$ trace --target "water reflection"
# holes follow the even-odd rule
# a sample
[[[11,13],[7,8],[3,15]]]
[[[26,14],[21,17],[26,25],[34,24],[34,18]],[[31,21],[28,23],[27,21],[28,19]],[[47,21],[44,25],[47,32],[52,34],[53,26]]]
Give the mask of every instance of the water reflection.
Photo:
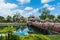
[[[23,36],[28,34],[29,30],[30,29],[26,28],[23,30],[19,29],[19,30],[14,31],[14,33],[19,35]]]

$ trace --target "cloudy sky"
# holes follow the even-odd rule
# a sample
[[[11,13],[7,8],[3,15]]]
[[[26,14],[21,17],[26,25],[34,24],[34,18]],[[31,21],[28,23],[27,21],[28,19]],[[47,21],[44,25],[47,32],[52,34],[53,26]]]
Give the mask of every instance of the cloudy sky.
[[[59,15],[60,15],[60,0],[0,0],[0,16],[2,16],[6,17],[8,15],[14,16],[13,15],[17,13],[15,12],[19,13],[25,17],[28,17],[30,15],[38,16],[42,13],[40,13],[42,7],[47,7],[51,12],[51,14],[56,15],[54,16]]]

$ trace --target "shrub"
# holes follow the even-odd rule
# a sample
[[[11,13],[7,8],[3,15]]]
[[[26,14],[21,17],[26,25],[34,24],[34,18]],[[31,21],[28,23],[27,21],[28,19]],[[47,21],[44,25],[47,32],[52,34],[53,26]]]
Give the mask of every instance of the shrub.
[[[39,34],[30,34],[25,36],[21,39],[24,40],[51,40],[47,37]]]
[[[59,23],[55,23],[54,26],[54,31],[55,31],[59,32],[60,30],[60,24]]]
[[[5,40],[5,37],[4,36],[0,36],[0,40]]]
[[[18,35],[12,34],[10,38],[9,36],[9,39],[8,38],[8,36],[0,36],[0,40],[16,40],[21,40],[21,37]]]
[[[18,35],[16,35],[12,34],[11,36],[11,40],[22,40],[19,38],[22,38]]]

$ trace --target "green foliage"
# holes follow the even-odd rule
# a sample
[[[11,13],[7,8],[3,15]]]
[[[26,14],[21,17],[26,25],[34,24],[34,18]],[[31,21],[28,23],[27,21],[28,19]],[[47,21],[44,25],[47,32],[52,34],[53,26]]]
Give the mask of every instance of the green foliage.
[[[21,23],[25,23],[26,22],[24,17],[22,16],[21,15],[19,23],[20,22]]]
[[[0,36],[0,40],[51,40],[49,38],[43,35],[39,34],[29,34],[21,37],[18,35],[16,35],[12,33],[14,31],[15,29],[16,28],[11,28],[10,26],[8,27],[7,27],[0,31],[1,35],[2,33],[6,33],[9,35],[7,36]],[[11,33],[13,34],[9,34],[10,33]]]
[[[13,22],[16,22],[17,20],[17,15],[14,15],[13,18]]]
[[[0,16],[0,22],[4,22],[5,18],[2,16]]]
[[[12,32],[16,29],[15,28],[11,28],[14,26],[10,26],[6,27],[0,30],[0,33],[7,33]]]
[[[46,36],[48,37],[52,40],[60,40],[60,35],[48,35],[50,36]]]
[[[46,19],[46,16],[42,15],[38,17],[43,20]]]
[[[21,39],[24,40],[51,40],[47,37],[39,34],[30,34],[25,36]]]
[[[19,35],[11,34],[11,37],[9,37],[9,40],[21,40],[21,37]]]
[[[55,17],[54,15],[49,15],[47,16],[48,18],[53,20]]]
[[[58,14],[57,19],[60,19],[60,15],[59,16]]]
[[[0,36],[0,40],[5,40],[6,39],[5,36]]]
[[[49,14],[50,16],[50,12],[47,8],[43,8],[41,15],[40,14],[39,18],[45,20],[48,16]]]
[[[8,15],[6,19],[7,19],[7,22],[12,22],[12,17]]]
[[[21,37],[18,35],[12,34],[10,38],[9,36],[9,40],[21,40]],[[8,36],[0,36],[0,40],[8,40]]]

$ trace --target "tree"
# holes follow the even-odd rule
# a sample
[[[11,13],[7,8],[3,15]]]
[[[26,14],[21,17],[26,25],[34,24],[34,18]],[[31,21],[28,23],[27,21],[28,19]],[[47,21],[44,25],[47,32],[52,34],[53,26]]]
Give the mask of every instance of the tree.
[[[59,16],[58,14],[57,19],[60,19],[60,15]]]
[[[35,21],[36,19],[34,15],[30,15],[28,18],[28,21]]]
[[[44,20],[46,19],[46,16],[44,15],[42,15],[38,17],[41,19]]]
[[[25,19],[22,15],[20,18],[20,22],[25,22]]]
[[[46,19],[49,14],[50,16],[50,12],[47,8],[43,8],[41,15],[39,16],[41,20],[42,19],[45,20]]]
[[[48,18],[53,20],[55,17],[54,15],[49,15],[47,16]]]
[[[6,19],[7,19],[7,22],[12,22],[12,17],[8,15]]]
[[[19,22],[20,21],[20,17],[21,17],[20,13],[16,13],[13,17],[13,22]]]
[[[13,17],[13,22],[16,22],[17,20],[17,16],[15,14]]]
[[[2,16],[0,16],[0,22],[4,22],[5,18]]]

